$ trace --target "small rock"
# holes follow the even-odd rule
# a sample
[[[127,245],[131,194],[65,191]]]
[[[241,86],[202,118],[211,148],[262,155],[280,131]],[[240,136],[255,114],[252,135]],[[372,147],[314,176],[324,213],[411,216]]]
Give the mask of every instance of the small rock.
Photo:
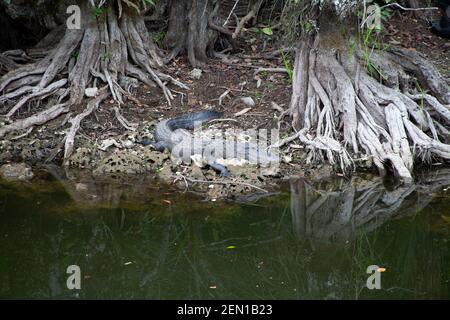
[[[205,180],[205,177],[201,169],[197,166],[193,166],[191,172],[190,176],[194,179],[197,180]]]
[[[172,180],[173,173],[170,165],[166,164],[158,171],[158,174],[159,178],[166,182],[171,182]]]
[[[98,148],[103,151],[105,151],[112,146],[118,147],[119,149],[120,145],[115,139],[106,139],[102,141],[100,146]]]
[[[26,181],[31,179],[35,176],[34,175],[31,169],[27,164],[23,163],[20,163],[16,164],[6,164],[1,167],[0,168],[0,176],[7,180],[14,181]]]
[[[254,165],[249,164],[245,165],[239,164],[227,164],[227,168],[232,175],[234,177],[238,177],[245,180],[256,181],[258,180],[259,172],[258,168]]]
[[[189,74],[189,75],[192,79],[199,80],[202,76],[203,71],[200,69],[195,68],[195,69],[192,70]]]
[[[184,163],[185,163],[182,158],[175,156],[171,153],[170,155],[170,159],[174,166],[178,166]],[[187,161],[186,164],[189,164]]]
[[[92,87],[94,88],[86,88],[85,91],[85,95],[88,97],[96,97],[98,92],[98,88],[96,87]]]
[[[203,156],[199,154],[197,154],[190,156],[190,157],[195,167],[201,168],[204,167]]]
[[[126,140],[124,143],[123,141],[123,145],[124,147],[129,149],[134,147],[134,143],[130,140]]]
[[[256,86],[256,88],[260,88],[262,83],[262,79],[258,78]]]
[[[88,185],[84,183],[76,183],[75,186],[76,191],[81,192],[87,191],[88,189]]]
[[[253,98],[249,97],[242,97],[240,100],[247,106],[253,108],[255,105],[255,100],[254,102]]]
[[[275,176],[279,174],[280,172],[280,167],[277,165],[273,165],[268,167],[262,168],[261,169],[261,174],[264,176]]]
[[[291,163],[293,159],[292,160],[292,156],[287,155],[283,157],[285,158],[283,159],[285,163]]]

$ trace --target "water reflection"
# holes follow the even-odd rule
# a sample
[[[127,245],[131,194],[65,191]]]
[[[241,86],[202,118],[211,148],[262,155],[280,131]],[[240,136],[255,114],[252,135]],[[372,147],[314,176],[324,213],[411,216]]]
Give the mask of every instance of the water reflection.
[[[187,194],[176,192],[149,180],[133,183],[112,182],[49,169],[58,182],[27,184],[0,184],[0,298],[140,298],[159,299],[250,298],[301,299],[314,298],[449,298],[450,251],[448,246],[449,230],[447,219],[450,211],[447,192],[443,191],[450,183],[450,170],[420,177],[416,185],[400,186],[394,190],[386,190],[378,178],[357,177],[349,181],[343,179],[315,184],[302,180],[291,181],[286,191],[275,196],[263,198],[253,197],[255,203],[205,203]],[[380,264],[389,270],[383,276],[383,290],[375,292],[364,289],[367,265]],[[72,264],[79,265],[82,271],[82,290],[77,293],[66,288],[66,268]]]
[[[319,184],[314,186],[303,179],[295,180],[290,182],[292,224],[298,239],[313,239],[317,241],[329,242],[350,240],[362,232],[369,233],[390,220],[416,214],[424,208],[433,200],[436,192],[450,185],[450,170],[442,170],[419,177],[419,183],[413,184],[399,185],[393,190],[386,188],[381,178],[373,176],[369,178],[355,177],[348,181],[343,180]]]

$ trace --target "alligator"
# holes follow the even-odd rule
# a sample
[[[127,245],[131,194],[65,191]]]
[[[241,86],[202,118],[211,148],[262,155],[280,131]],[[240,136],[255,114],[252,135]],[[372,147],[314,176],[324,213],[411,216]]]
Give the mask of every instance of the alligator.
[[[191,130],[205,122],[222,117],[222,113],[214,110],[204,110],[204,111],[189,113],[175,118],[162,120],[156,125],[156,129],[154,135],[154,141],[146,140],[138,141],[143,145],[152,145],[156,151],[164,152],[167,148],[172,154],[172,155],[189,163],[192,155],[201,155],[206,161],[207,165],[224,177],[230,176],[230,173],[223,164],[218,163],[218,159],[227,159],[246,160],[250,163],[262,166],[269,166],[279,162],[279,157],[272,151],[262,148],[257,144],[253,142],[242,142],[228,139],[203,137],[199,138],[194,136],[187,130]]]
[[[440,8],[444,11],[443,15],[439,21],[436,21],[432,22],[432,25],[431,30],[437,35],[441,37],[448,38],[450,39],[450,0],[435,0],[435,5]]]

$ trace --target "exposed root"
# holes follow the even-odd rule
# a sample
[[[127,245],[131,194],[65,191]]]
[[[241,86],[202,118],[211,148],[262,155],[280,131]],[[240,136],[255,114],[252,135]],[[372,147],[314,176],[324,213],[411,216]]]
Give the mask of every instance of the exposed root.
[[[13,61],[12,59],[7,56],[3,54],[0,54],[0,75],[2,75],[15,69],[18,68],[18,64]]]
[[[392,60],[404,68],[406,71],[414,73],[420,80],[433,94],[436,97],[445,104],[450,104],[450,92],[449,87],[445,79],[429,61],[418,52],[402,48],[396,47],[390,51]]]
[[[17,104],[16,103],[12,109],[5,115],[8,119],[18,110],[28,102],[33,99],[38,98],[49,95],[54,93],[60,88],[67,84],[67,79],[62,79],[58,81],[51,84],[47,87],[42,89],[38,87],[35,87],[31,89],[31,93],[30,94],[25,96],[19,100]],[[25,88],[28,89],[30,88]]]
[[[34,126],[41,125],[51,120],[56,118],[62,114],[67,113],[69,110],[67,104],[59,104],[32,116],[25,119],[22,119],[0,128],[0,138],[6,134],[13,131],[24,130]]]
[[[115,115],[117,119],[122,126],[128,130],[133,131],[136,129],[137,125],[137,124],[129,122],[128,120],[121,115],[119,110],[116,106],[114,109]]]
[[[353,159],[371,158],[376,167],[384,174],[386,162],[390,164],[398,176],[406,181],[410,181],[415,159],[419,158],[423,162],[430,162],[433,156],[450,161],[449,137],[450,109],[444,105],[448,101],[450,92],[448,86],[443,78],[430,63],[416,53],[396,48],[389,52],[374,52],[372,63],[381,71],[376,80],[364,70],[364,61],[358,53],[354,55],[331,53],[329,49],[312,49],[310,43],[304,41],[297,51],[293,79],[293,92],[290,108],[294,128],[301,130],[291,137],[283,140],[279,144],[285,144],[298,139],[311,149],[310,159],[318,155],[332,163],[336,163],[334,154],[340,159],[338,163],[342,170],[347,171],[353,167]],[[418,94],[411,80],[412,75],[418,77],[424,87],[434,94]],[[351,156],[342,150],[351,150]]]
[[[95,110],[96,110],[101,102],[109,96],[108,92],[103,88],[101,93],[94,99],[89,102],[85,110],[68,121],[71,123],[71,127],[66,137],[65,144],[64,159],[68,159],[71,155],[73,151],[75,139],[77,133],[80,128],[81,121],[88,116]]]
[[[436,98],[428,94],[423,94],[425,95],[408,95],[410,98],[416,101],[423,101],[423,99],[425,99],[428,105],[437,113],[438,113],[441,118],[446,122],[449,127],[450,125],[450,105],[446,106],[445,106],[439,102]]]
[[[90,8],[85,4],[83,17],[82,30],[67,30],[56,48],[48,54],[45,58],[34,64],[27,65],[5,75],[0,82],[0,92],[8,92],[0,97],[0,103],[20,98],[24,95],[31,93],[29,97],[20,102],[18,106],[14,106],[7,116],[12,116],[16,110],[29,101],[41,97],[40,91],[47,95],[46,88],[53,88],[52,82],[60,84],[56,78],[68,71],[69,75],[65,84],[69,87],[71,105],[79,104],[84,98],[85,89],[95,85],[98,79],[107,83],[111,94],[118,103],[123,103],[119,82],[125,78],[134,78],[150,86],[159,85],[170,105],[173,96],[164,81],[187,90],[187,86],[168,75],[155,70],[157,66],[162,66],[163,62],[145,27],[142,17],[131,10],[123,10],[120,22],[117,17],[118,13],[113,7],[109,8],[105,14],[97,19],[89,12]],[[57,35],[53,34],[39,45],[40,47],[57,39]]]

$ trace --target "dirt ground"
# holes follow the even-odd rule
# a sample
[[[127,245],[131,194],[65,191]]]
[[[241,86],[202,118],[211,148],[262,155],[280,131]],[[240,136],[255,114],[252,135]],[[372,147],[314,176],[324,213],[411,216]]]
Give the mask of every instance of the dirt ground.
[[[450,81],[450,40],[437,36],[430,31],[428,20],[439,20],[439,14],[437,12],[426,19],[417,18],[411,13],[404,14],[396,13],[390,18],[384,38],[385,43],[395,45],[400,45],[411,50],[417,50],[434,63],[443,75],[447,75],[448,81]]]
[[[92,170],[94,176],[113,175],[131,175],[156,174],[165,182],[205,193],[210,200],[227,197],[231,194],[239,194],[258,191],[270,191],[277,188],[279,180],[291,176],[304,176],[319,179],[343,174],[335,171],[328,165],[306,162],[306,153],[302,146],[295,145],[283,150],[280,171],[270,176],[265,176],[256,168],[230,168],[232,178],[220,178],[212,170],[173,162],[168,154],[161,153],[135,143],[143,138],[152,138],[153,126],[160,120],[194,111],[213,108],[224,112],[224,118],[235,120],[212,123],[213,128],[224,129],[232,128],[245,129],[269,129],[277,127],[280,110],[289,107],[291,84],[287,73],[264,72],[254,75],[258,67],[283,68],[285,61],[281,56],[268,60],[258,58],[263,46],[270,52],[266,36],[248,31],[242,45],[242,53],[228,56],[224,59],[212,59],[207,70],[203,70],[200,79],[191,76],[192,69],[184,57],[177,58],[168,65],[166,72],[189,86],[190,90],[182,92],[174,91],[175,99],[170,107],[159,89],[142,85],[133,92],[133,98],[120,107],[121,115],[132,124],[136,124],[136,130],[128,130],[121,125],[114,112],[114,100],[107,100],[88,118],[84,121],[77,137],[75,151],[68,163],[70,167]],[[64,115],[18,139],[14,137],[0,141],[0,164],[23,161],[33,165],[47,163],[62,164],[62,152],[68,117]],[[391,18],[384,41],[389,44],[401,45],[412,50],[417,50],[430,58],[444,74],[450,75],[450,48],[449,41],[433,35],[425,22],[408,14],[395,15]],[[256,105],[241,116],[234,115],[248,107],[239,98],[251,97]],[[289,135],[292,131],[286,122],[281,127],[281,138]],[[228,94],[219,106],[219,97],[228,90]],[[32,111],[23,109],[21,116],[25,117]],[[191,184],[185,177],[201,182]],[[44,106],[33,106],[33,113]],[[288,61],[292,64],[292,56],[287,56]]]

